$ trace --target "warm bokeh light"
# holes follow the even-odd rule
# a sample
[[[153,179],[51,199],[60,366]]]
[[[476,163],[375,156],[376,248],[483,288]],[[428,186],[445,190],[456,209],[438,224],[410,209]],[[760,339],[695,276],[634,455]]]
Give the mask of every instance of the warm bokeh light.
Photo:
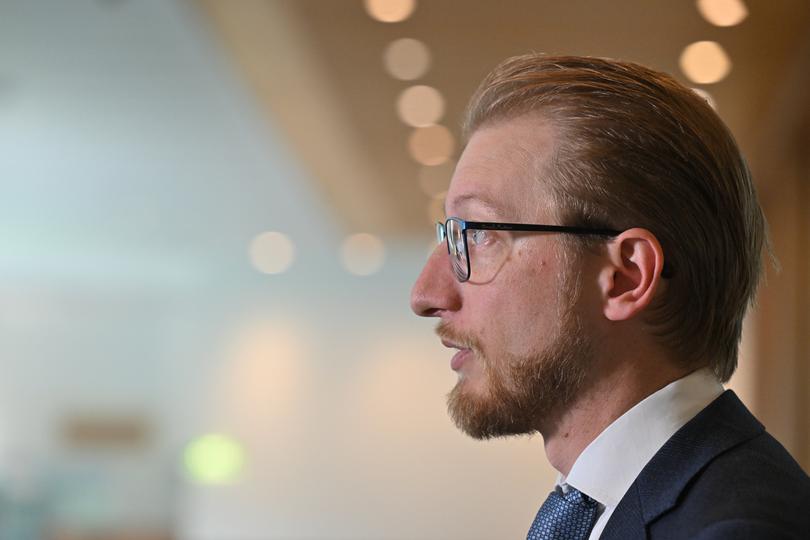
[[[384,244],[381,239],[373,235],[366,233],[360,233],[351,235],[345,239],[341,247],[341,261],[345,269],[352,274],[362,276],[370,275],[378,271],[382,267],[385,257],[385,251]]]
[[[365,9],[371,17],[381,22],[389,23],[400,22],[405,20],[412,14],[416,7],[416,0],[364,0]]]
[[[428,47],[422,42],[418,40],[410,38],[401,38],[390,43],[386,49],[384,55],[384,65],[389,74],[393,77],[402,80],[414,80],[420,78],[428,71],[431,61],[431,56]]]
[[[748,10],[745,4],[742,0],[697,0],[697,7],[702,16],[710,23],[717,26],[725,27],[737,25],[745,19],[748,14]]]
[[[435,124],[440,120],[444,113],[444,99],[439,91],[432,87],[424,85],[416,85],[408,88],[401,93],[397,101],[397,111],[400,118],[404,123],[413,127],[423,127]]]
[[[239,323],[227,341],[222,355],[225,360],[216,376],[216,388],[210,401],[212,408],[212,417],[220,420],[219,425],[226,425],[236,430],[238,434],[252,433],[258,425],[271,430],[283,424],[293,413],[293,409],[302,392],[302,382],[305,378],[308,352],[307,341],[303,336],[307,330],[299,321],[285,317],[260,315],[253,317]]]
[[[288,269],[294,260],[294,246],[291,240],[285,234],[278,232],[271,231],[259,234],[251,241],[249,249],[250,260],[256,269],[263,273],[270,274],[277,274],[282,273]]]
[[[424,165],[431,166],[440,165],[446,162],[452,156],[455,145],[455,140],[451,132],[445,127],[441,125],[433,125],[431,126],[418,128],[413,131],[409,139],[409,149],[411,157],[416,161]]]
[[[713,109],[717,110],[717,106],[716,101],[712,95],[707,91],[701,88],[692,88],[692,90],[707,102]]]
[[[207,434],[196,439],[189,443],[184,452],[184,463],[188,476],[194,481],[204,484],[227,484],[232,483],[238,478],[244,467],[245,458],[242,446],[233,438],[220,434]]]
[[[682,53],[680,59],[680,67],[687,77],[694,82],[700,84],[708,84],[715,83],[725,78],[731,70],[731,60],[723,48],[715,41],[698,41],[687,46]]]
[[[449,187],[451,178],[455,168],[455,163],[452,159],[436,166],[425,166],[421,167],[418,173],[418,179],[420,188],[427,196],[434,197],[446,192]]]

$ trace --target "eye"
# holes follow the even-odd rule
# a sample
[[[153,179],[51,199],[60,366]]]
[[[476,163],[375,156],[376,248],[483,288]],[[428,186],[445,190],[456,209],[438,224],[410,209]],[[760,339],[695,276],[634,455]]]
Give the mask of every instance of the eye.
[[[485,245],[491,243],[492,239],[492,235],[490,231],[476,229],[478,230],[473,230],[470,239],[473,244],[477,246]]]

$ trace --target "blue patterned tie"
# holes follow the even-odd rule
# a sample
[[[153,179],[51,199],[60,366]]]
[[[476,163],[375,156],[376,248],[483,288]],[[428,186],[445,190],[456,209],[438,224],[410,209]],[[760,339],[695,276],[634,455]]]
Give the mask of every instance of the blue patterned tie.
[[[527,540],[582,540],[588,537],[597,517],[597,502],[574,488],[569,487],[568,492],[564,494],[558,485],[550,494],[539,510],[527,536]]]

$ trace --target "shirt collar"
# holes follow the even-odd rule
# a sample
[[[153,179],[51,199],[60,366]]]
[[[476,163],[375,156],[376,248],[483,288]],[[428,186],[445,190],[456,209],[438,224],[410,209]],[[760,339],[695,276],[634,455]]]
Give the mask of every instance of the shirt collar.
[[[559,474],[557,484],[565,488],[572,486],[608,507],[615,507],[619,502],[646,464],[672,435],[723,392],[723,388],[710,368],[703,368],[673,382],[642,400],[613,422],[584,449],[575,462],[566,478]]]

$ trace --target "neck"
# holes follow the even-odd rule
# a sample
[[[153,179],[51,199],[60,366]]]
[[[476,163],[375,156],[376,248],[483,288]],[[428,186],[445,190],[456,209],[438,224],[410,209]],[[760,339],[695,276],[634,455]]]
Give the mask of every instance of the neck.
[[[587,389],[563,411],[554,416],[540,430],[543,437],[547,457],[552,466],[563,475],[567,476],[576,460],[584,449],[605,429],[628,410],[648,396],[672,382],[686,375],[690,371],[676,366],[661,358],[658,362],[645,362],[646,368],[625,362],[618,368],[609,373],[601,373],[598,380],[591,381]],[[599,373],[598,368],[594,372]]]

